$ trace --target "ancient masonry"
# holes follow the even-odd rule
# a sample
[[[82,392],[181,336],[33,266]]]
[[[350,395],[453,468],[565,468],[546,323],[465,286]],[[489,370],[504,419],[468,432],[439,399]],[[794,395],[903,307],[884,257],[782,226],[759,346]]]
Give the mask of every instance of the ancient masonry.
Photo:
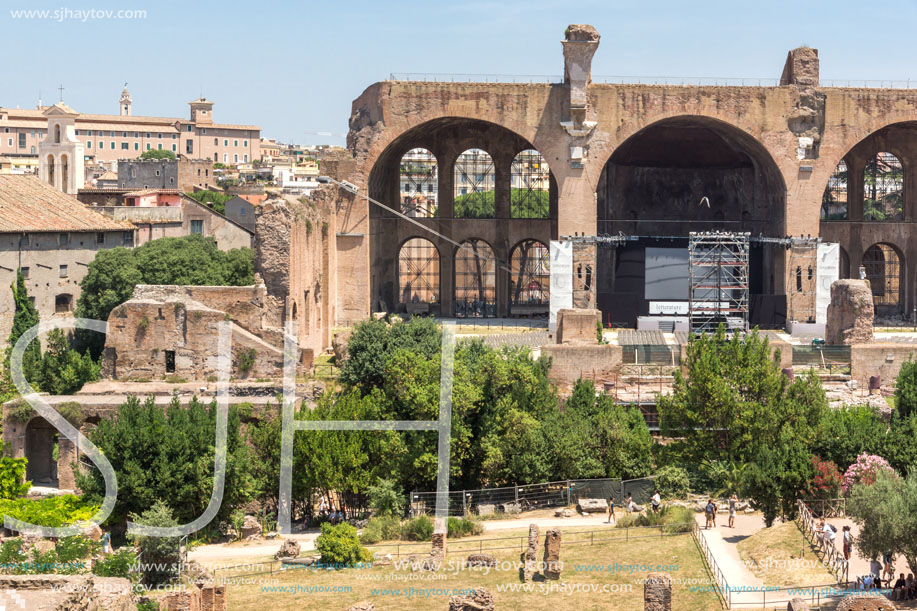
[[[538,571],[537,551],[539,540],[539,528],[537,524],[530,524],[528,542],[528,546],[521,556],[522,566],[520,570],[522,581],[529,582],[533,581],[534,576]]]
[[[543,572],[545,579],[558,580],[563,569],[563,563],[560,559],[561,533],[559,529],[554,528],[547,531],[545,536],[543,562],[544,566]]]

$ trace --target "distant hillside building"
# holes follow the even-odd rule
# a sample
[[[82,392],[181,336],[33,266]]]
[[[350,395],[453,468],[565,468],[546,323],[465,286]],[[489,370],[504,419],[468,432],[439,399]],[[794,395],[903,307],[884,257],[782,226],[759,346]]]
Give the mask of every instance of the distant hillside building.
[[[111,162],[126,158],[137,158],[147,150],[166,150],[189,157],[229,163],[246,163],[260,158],[260,128],[256,125],[220,124],[213,121],[213,101],[202,98],[190,102],[190,119],[134,116],[130,94],[125,87],[119,100],[119,115],[75,113],[74,137],[80,141],[88,159]],[[17,109],[0,107],[0,155],[37,157],[39,144],[48,132],[49,124],[46,112],[52,107],[41,106],[35,109]]]
[[[206,189],[216,186],[216,180],[213,174],[213,163],[209,160],[180,158],[151,160],[131,159],[122,159],[118,161],[117,186],[121,189],[177,189],[183,192],[193,192],[195,188]]]

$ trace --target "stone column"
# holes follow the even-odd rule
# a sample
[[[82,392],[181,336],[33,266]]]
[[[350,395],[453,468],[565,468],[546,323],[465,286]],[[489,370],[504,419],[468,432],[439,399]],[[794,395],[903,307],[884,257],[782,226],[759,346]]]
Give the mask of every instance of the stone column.
[[[525,552],[521,556],[521,560],[523,565],[520,571],[520,577],[523,582],[531,582],[537,572],[537,549],[540,531],[537,524],[530,524],[529,531],[528,546]]]
[[[657,573],[649,573],[645,579],[644,584],[644,611],[671,611],[672,607],[672,580],[667,574]]]
[[[546,533],[545,539],[543,560],[544,566],[544,575],[545,579],[558,580],[563,569],[563,563],[560,559],[561,533],[559,529],[549,529]]]
[[[438,555],[443,559],[445,559],[447,551],[446,533],[434,533],[432,536],[432,549],[431,554]]]

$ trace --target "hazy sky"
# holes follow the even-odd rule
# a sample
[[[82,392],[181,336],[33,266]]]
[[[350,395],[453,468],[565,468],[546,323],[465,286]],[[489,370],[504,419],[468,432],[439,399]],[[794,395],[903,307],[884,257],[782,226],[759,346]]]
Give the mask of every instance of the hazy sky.
[[[115,113],[123,82],[129,82],[135,115],[188,116],[188,102],[201,94],[214,101],[217,122],[259,124],[263,136],[309,144],[321,142],[343,143],[343,138],[309,135],[310,131],[346,132],[352,100],[371,84],[398,72],[476,73],[562,75],[561,39],[568,23],[592,23],[603,37],[592,67],[595,75],[651,75],[705,77],[779,78],[788,49],[805,44],[819,48],[822,79],[917,79],[917,0],[889,0],[878,4],[843,0],[747,1],[541,1],[320,1],[204,2],[168,0],[123,2],[104,0],[1,0],[0,35],[6,55],[0,72],[0,106],[34,107],[40,91],[45,103],[58,101],[58,85],[64,84],[64,101],[82,113]],[[12,10],[146,10],[146,19],[13,18]]]

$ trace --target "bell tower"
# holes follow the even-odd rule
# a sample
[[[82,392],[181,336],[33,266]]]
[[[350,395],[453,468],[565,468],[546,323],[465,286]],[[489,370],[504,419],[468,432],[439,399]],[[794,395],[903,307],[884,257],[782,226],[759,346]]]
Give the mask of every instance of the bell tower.
[[[131,106],[132,102],[130,94],[127,88],[127,82],[122,91],[119,103],[120,113],[121,116],[131,116]]]

